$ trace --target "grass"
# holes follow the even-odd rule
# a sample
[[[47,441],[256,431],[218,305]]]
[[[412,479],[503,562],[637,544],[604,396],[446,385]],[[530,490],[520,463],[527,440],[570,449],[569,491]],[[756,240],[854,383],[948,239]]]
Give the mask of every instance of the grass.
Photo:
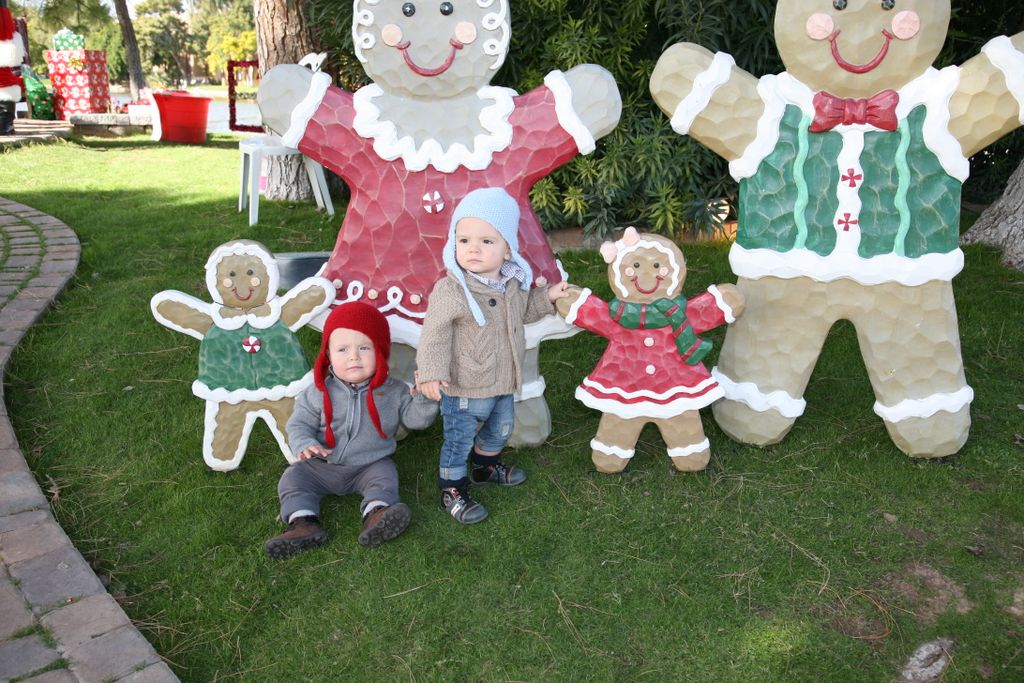
[[[69,288],[20,345],[7,377],[6,400],[19,440],[61,523],[139,627],[183,680],[689,680],[889,681],[919,644],[944,635],[958,643],[945,681],[1020,680],[1024,673],[1024,478],[1021,407],[1024,402],[1024,275],[1001,267],[994,250],[972,247],[955,285],[968,380],[976,392],[972,437],[958,456],[945,462],[914,461],[896,450],[871,408],[872,396],[850,324],[836,325],[807,391],[808,411],[782,444],[761,450],[730,442],[704,414],[714,453],[709,471],[691,476],[674,473],[656,431],[647,430],[626,473],[611,477],[593,472],[588,447],[600,416],[574,400],[573,388],[598,360],[604,341],[586,333],[542,345],[541,362],[554,424],[548,444],[508,455],[531,475],[520,490],[478,490],[492,517],[475,527],[458,527],[435,508],[439,424],[402,442],[397,455],[403,497],[415,511],[412,528],[396,541],[370,551],[358,546],[358,501],[353,497],[327,500],[322,517],[333,539],[327,546],[284,562],[268,561],[261,542],[278,531],[276,483],[285,463],[264,426],[257,426],[241,469],[227,474],[208,472],[200,456],[203,404],[190,394],[199,344],[155,324],[147,305],[152,293],[172,287],[207,298],[202,282],[204,261],[215,246],[237,236],[259,239],[276,251],[328,250],[340,221],[316,214],[311,204],[261,203],[261,223],[251,229],[237,209],[237,142],[225,135],[202,147],[160,145],[137,138],[25,147],[0,155],[0,194],[64,219],[84,242],[81,266]],[[723,244],[687,245],[690,293],[731,277]],[[574,280],[608,296],[601,257],[588,251],[563,258]],[[318,335],[304,330],[302,339],[312,358]],[[723,331],[710,334],[719,349]]]

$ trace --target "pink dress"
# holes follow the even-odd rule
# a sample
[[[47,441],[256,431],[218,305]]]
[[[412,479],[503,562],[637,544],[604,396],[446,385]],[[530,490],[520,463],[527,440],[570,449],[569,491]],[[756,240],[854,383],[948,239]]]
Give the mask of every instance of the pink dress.
[[[576,390],[575,397],[589,407],[627,419],[642,417],[655,419],[668,418],[709,405],[723,395],[723,390],[702,363],[688,364],[678,352],[672,326],[631,329],[622,326],[611,317],[608,304],[585,289],[566,318],[567,322],[607,338],[609,344],[597,365]],[[686,308],[686,318],[696,334],[726,323],[726,315],[710,291],[688,300]]]
[[[481,187],[504,187],[521,207],[520,252],[533,268],[535,278],[542,276],[550,283],[564,280],[529,201],[529,191],[536,182],[580,153],[575,139],[560,124],[554,91],[543,85],[524,95],[505,96],[511,103],[507,121],[511,126],[511,141],[493,153],[485,167],[475,171],[461,164],[445,173],[428,163],[422,170],[410,170],[401,156],[388,161],[375,151],[375,139],[358,134],[354,122],[358,114],[353,93],[330,86],[310,118],[297,145],[300,151],[342,177],[351,190],[351,199],[332,254],[322,275],[329,280],[341,280],[337,301],[360,299],[419,324],[426,310],[428,293],[445,272],[441,256],[453,209],[468,192]]]

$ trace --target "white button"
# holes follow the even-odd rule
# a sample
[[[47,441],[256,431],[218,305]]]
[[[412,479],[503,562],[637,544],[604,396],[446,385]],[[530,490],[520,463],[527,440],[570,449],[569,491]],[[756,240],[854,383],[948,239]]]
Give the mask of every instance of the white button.
[[[655,374],[656,370],[655,366],[652,363],[651,365],[647,365],[645,370],[648,375],[651,375]]]
[[[412,294],[410,297],[410,303],[414,305],[417,305],[421,303],[422,299],[420,295],[416,294]]]
[[[343,285],[343,281],[340,279],[333,279],[332,283],[336,289],[340,289]]]
[[[650,347],[654,346],[655,340],[651,337],[646,337],[643,342],[645,346]]]
[[[374,300],[378,297],[379,293],[376,289],[372,289],[368,290],[367,295],[369,299]]]

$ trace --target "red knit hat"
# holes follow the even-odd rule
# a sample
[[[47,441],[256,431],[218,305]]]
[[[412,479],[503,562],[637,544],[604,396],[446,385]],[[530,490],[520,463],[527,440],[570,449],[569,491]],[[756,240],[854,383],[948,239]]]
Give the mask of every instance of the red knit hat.
[[[391,342],[390,329],[386,319],[374,306],[360,302],[350,302],[336,306],[327,318],[323,328],[321,349],[313,368],[315,385],[322,392],[326,425],[326,445],[332,449],[336,444],[335,437],[331,426],[333,414],[333,407],[325,382],[329,374],[330,363],[329,352],[329,340],[333,331],[341,328],[355,330],[367,336],[373,343],[376,360],[376,371],[370,381],[367,397],[367,407],[372,421],[382,438],[388,438],[382,429],[378,412],[373,397],[373,391],[387,380],[389,372],[388,364]]]

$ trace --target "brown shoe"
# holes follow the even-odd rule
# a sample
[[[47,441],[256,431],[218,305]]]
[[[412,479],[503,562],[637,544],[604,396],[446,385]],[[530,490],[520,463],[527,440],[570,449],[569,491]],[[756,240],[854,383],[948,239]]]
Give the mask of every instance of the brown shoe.
[[[267,556],[273,559],[285,559],[298,552],[320,546],[327,542],[328,536],[315,516],[303,516],[295,519],[288,524],[285,532],[267,541],[264,547]]]
[[[364,518],[363,527],[358,539],[359,543],[367,547],[375,547],[400,535],[409,525],[411,518],[411,509],[405,504],[400,502],[390,506],[378,507]]]

